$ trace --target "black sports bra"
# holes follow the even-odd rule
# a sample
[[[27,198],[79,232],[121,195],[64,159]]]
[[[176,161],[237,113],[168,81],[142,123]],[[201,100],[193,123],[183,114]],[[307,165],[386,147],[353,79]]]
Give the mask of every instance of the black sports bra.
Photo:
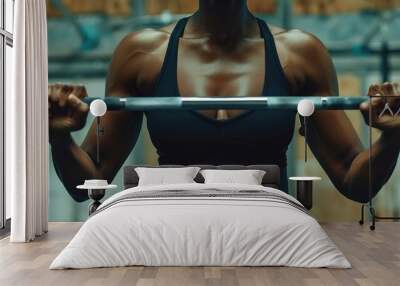
[[[296,112],[287,110],[256,110],[245,112],[234,118],[221,121],[209,118],[195,111],[146,111],[148,129],[153,143],[157,150],[159,157],[159,164],[213,164],[217,165],[230,164],[252,165],[257,164],[278,164],[282,169],[281,181],[283,190],[287,191],[286,154],[288,146],[292,139],[294,129]],[[261,34],[265,41],[265,79],[262,96],[289,96],[289,86],[279,60],[273,36],[267,25],[264,21],[257,19],[260,28]],[[180,96],[177,81],[177,64],[179,41],[183,34],[188,18],[184,18],[179,21],[172,32],[155,92],[152,96],[159,97],[168,97]]]

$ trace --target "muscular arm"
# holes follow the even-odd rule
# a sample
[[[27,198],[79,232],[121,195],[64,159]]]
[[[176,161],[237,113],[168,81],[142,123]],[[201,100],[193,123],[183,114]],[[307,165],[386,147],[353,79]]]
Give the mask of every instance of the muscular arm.
[[[348,198],[363,203],[367,202],[369,197],[369,150],[364,149],[350,121],[344,111],[318,111],[310,118],[309,123],[308,143],[314,154],[326,172],[337,189]],[[338,96],[337,77],[330,57],[324,46],[316,38],[303,33],[297,36],[301,38],[302,45],[298,49],[300,66],[304,67],[306,78],[301,95],[329,96]],[[372,179],[373,183],[372,191],[374,196],[389,179],[397,162],[400,146],[397,132],[384,131],[378,141],[373,144],[371,151],[371,158],[373,169]],[[362,105],[362,111],[368,113],[368,106]],[[370,96],[378,86],[373,86],[370,90]]]
[[[95,163],[96,153],[96,126],[94,122],[81,146],[76,144],[69,133],[62,134],[50,131],[51,135],[50,141],[54,164],[58,175],[72,197],[77,201],[84,201],[89,197],[82,192],[77,192],[75,188],[85,180],[90,178],[112,180],[132,150],[137,140],[142,123],[143,112],[109,111],[101,120],[101,124],[105,131],[104,135],[100,137],[100,164]],[[122,97],[140,95],[146,91],[142,89],[143,76],[141,72],[145,66],[149,67],[149,60],[154,59],[152,53],[164,40],[150,31],[143,31],[138,33],[129,35],[120,43],[115,52],[109,70],[106,87],[106,96],[115,96]],[[152,64],[153,69],[156,74],[157,64]]]

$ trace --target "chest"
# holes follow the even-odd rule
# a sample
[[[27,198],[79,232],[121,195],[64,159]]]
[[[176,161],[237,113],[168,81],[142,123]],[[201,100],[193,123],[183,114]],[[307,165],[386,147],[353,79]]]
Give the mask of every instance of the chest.
[[[177,83],[179,95],[183,96],[260,96],[264,86],[270,84],[266,79],[267,75],[266,68],[272,64],[266,53],[271,47],[266,47],[263,39],[254,39],[245,41],[235,52],[228,53],[215,49],[202,40],[180,38],[178,45],[176,62],[172,61],[168,66],[175,65],[176,69],[169,78]],[[162,68],[167,54],[168,40],[156,51],[152,53],[146,69],[142,69],[136,81],[139,92],[144,95],[151,95],[155,93],[163,73]],[[283,70],[291,95],[295,95],[303,86],[302,68],[296,64],[296,56],[279,40],[275,41],[278,63]]]
[[[177,60],[177,83],[180,96],[258,96],[262,95],[265,79],[265,65],[266,61],[265,44],[264,39],[250,40],[245,40],[236,47],[234,51],[225,51],[215,48],[204,40],[196,40],[198,41],[180,39]]]

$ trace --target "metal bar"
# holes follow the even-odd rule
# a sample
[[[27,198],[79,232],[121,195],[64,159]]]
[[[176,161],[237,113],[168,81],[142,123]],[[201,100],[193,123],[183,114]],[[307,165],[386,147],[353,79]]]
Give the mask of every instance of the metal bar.
[[[293,29],[292,28],[292,6],[291,0],[282,0],[284,1],[279,1],[280,6],[279,9],[279,13],[281,17],[282,21],[282,27],[287,30]]]
[[[13,39],[7,38],[5,38],[5,44],[11,47],[13,47]]]
[[[63,16],[67,21],[71,23],[78,33],[81,39],[81,48],[82,50],[91,49],[97,46],[98,42],[98,39],[91,33],[87,29],[86,30],[84,25],[79,22],[77,18],[64,3],[62,0],[51,0],[52,4]]]
[[[368,181],[369,187],[369,204],[368,204],[371,216],[372,216],[372,225],[370,225],[370,229],[373,230],[375,229],[375,213],[373,208],[372,185],[373,184],[372,179],[372,177],[373,169],[371,157],[372,159],[372,148],[373,140],[372,127],[370,123],[369,126],[369,151],[368,149],[369,155]],[[372,109],[372,98],[369,98],[370,107],[369,108],[369,122],[372,122],[372,118],[373,114]]]
[[[170,17],[166,18],[161,17],[158,15],[144,15],[137,17],[133,17],[130,19],[112,23],[110,25],[110,29],[113,30],[117,30],[123,28],[129,27],[133,27],[136,29],[143,27],[160,27],[165,26],[177,21],[182,18],[190,16],[190,14],[171,14]]]
[[[144,0],[131,0],[131,6],[133,10],[134,17],[141,17],[145,15],[146,13],[145,9],[145,5]]]
[[[96,120],[96,151],[96,162],[99,166],[100,162],[100,117],[97,117]]]
[[[387,42],[383,42],[382,44],[381,51],[381,70],[382,82],[388,82],[390,79],[391,67],[390,62],[389,47]]]
[[[396,221],[400,220],[400,217],[385,217],[377,215],[375,215],[376,220],[392,220]]]
[[[365,47],[355,44],[357,45],[350,45],[347,47],[335,47],[331,46],[330,48],[328,45],[328,49],[330,54],[335,56],[340,55],[350,55],[363,56],[380,55],[382,52],[382,48],[375,48]],[[389,48],[389,46],[385,52],[391,55],[394,54],[399,54],[400,52],[400,48]]]
[[[304,140],[305,156],[305,163],[307,163],[308,155],[308,148],[307,131],[308,131],[307,128],[307,117],[304,117]]]
[[[297,110],[297,106],[300,100],[307,99],[313,102],[317,110],[358,110],[361,103],[368,101],[368,97],[364,96],[359,96],[343,97],[339,96],[331,97],[317,97],[313,96],[303,97],[286,97],[277,96],[273,97],[192,97],[129,97],[125,98],[113,97],[107,97],[103,99],[106,103],[109,110],[126,110],[137,111],[160,110],[172,110],[180,109],[191,110],[214,109],[236,109],[265,110],[274,109]],[[94,100],[99,98],[88,97],[83,100],[89,104]]]
[[[11,39],[12,41],[13,37],[13,34],[12,34],[9,32],[1,28],[0,29],[0,34],[6,37],[7,39]]]

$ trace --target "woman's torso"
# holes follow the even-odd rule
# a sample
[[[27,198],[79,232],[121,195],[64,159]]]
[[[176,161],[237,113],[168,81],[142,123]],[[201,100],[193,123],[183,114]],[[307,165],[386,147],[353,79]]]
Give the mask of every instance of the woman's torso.
[[[146,112],[149,133],[158,153],[160,164],[276,164],[286,169],[286,152],[293,135],[295,112],[286,110],[276,111],[268,111],[156,111]],[[158,97],[171,96],[290,96],[290,87],[280,63],[272,34],[264,22],[258,21],[262,38],[246,40],[240,47],[244,50],[219,55],[213,51],[209,51],[209,47],[197,39],[182,40],[187,20],[181,20],[171,34],[163,65],[159,77],[158,83],[152,96]],[[214,118],[222,114],[225,119],[219,120]]]

